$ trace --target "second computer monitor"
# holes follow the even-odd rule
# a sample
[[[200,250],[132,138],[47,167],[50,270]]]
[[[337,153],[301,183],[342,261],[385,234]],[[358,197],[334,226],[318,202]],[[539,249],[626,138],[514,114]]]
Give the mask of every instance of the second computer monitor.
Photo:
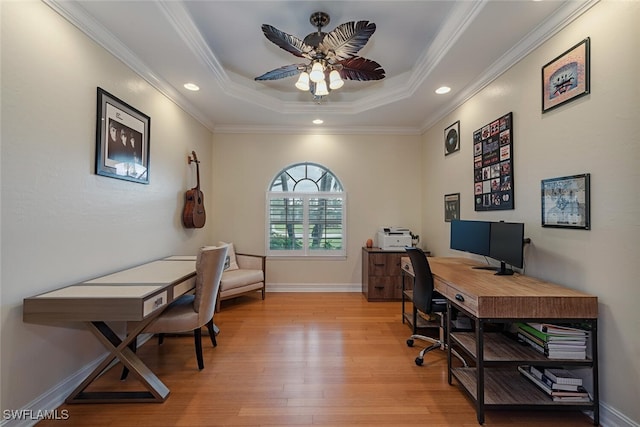
[[[490,244],[489,257],[501,262],[501,267],[496,274],[513,274],[512,270],[506,269],[505,264],[518,268],[523,268],[523,252],[524,230],[524,223],[492,222],[490,229]]]

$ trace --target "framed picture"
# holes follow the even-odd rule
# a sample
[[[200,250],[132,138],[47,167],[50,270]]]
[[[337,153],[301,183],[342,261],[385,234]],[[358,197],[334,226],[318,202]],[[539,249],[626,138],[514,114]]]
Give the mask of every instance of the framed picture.
[[[97,92],[96,158],[96,174],[145,184],[149,184],[149,161],[150,117],[98,87]]]
[[[445,156],[460,150],[460,123],[461,122],[457,121],[445,129],[444,134],[444,140]]]
[[[460,218],[460,193],[456,193],[452,194],[446,194],[444,197],[444,212],[445,222],[451,222],[452,220],[456,220]]]
[[[542,227],[548,227],[573,228],[580,229],[590,229],[590,174],[584,174],[541,180],[541,195]]]
[[[565,103],[587,94],[590,92],[590,39],[586,38],[542,67],[542,112],[544,113]]]
[[[486,211],[514,209],[513,152],[513,115],[511,112],[490,122],[473,132],[474,194],[474,211]]]

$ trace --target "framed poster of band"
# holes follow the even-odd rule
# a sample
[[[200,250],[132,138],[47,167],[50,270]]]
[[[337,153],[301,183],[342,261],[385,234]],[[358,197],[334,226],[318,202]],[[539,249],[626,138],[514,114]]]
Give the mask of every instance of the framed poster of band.
[[[473,135],[474,167],[474,211],[510,210],[514,208],[513,167],[513,128],[512,111],[475,131]]]

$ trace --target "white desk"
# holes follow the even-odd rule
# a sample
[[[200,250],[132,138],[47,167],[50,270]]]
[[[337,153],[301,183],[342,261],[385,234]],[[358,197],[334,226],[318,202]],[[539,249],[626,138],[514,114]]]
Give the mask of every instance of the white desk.
[[[195,287],[195,259],[167,259],[155,261],[94,279],[24,299],[23,310],[23,320],[28,323],[49,324],[56,322],[80,321],[86,324],[88,328],[110,352],[86,379],[66,399],[67,403],[126,402],[163,402],[169,394],[169,390],[137,356],[128,346],[137,336],[171,301]],[[85,392],[86,387],[94,381],[114,359],[118,359],[144,384],[148,391]],[[122,341],[107,324],[108,321],[132,321],[141,322]]]

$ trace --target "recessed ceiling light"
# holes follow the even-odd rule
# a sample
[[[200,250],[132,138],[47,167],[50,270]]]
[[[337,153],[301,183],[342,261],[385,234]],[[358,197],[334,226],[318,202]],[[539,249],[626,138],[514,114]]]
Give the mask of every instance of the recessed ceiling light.
[[[446,86],[443,86],[435,90],[435,93],[440,94],[445,94],[451,91],[451,88]]]
[[[314,122],[313,123],[317,125],[322,124],[325,122],[321,119],[316,119],[312,121]]]
[[[192,83],[187,83],[183,85],[187,90],[194,91],[198,91],[200,88],[196,84]]]

